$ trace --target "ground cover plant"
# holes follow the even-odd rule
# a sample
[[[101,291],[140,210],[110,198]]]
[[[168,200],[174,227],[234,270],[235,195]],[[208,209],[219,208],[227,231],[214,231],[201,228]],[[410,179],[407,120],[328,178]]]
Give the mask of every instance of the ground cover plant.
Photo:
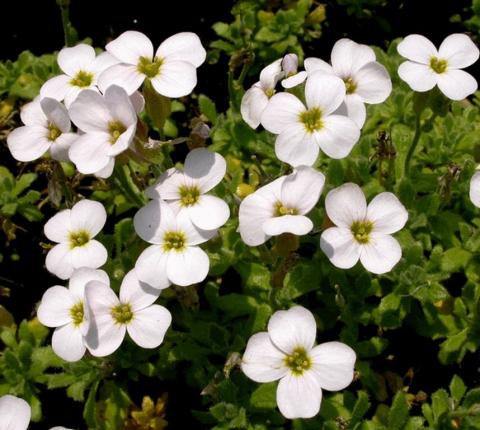
[[[479,15],[478,1],[439,9],[439,22],[399,34],[394,28],[395,16],[412,13],[410,2],[336,1],[320,4],[310,0],[244,1],[232,3],[218,19],[198,19],[198,27],[169,23],[169,33],[150,34],[133,20],[97,38],[94,27],[82,27],[78,3],[58,0],[58,25],[63,24],[63,41],[57,41],[58,50],[25,51],[0,63],[0,122],[1,126],[0,207],[0,429],[286,429],[480,429],[480,180],[479,163],[480,103],[477,92]]]

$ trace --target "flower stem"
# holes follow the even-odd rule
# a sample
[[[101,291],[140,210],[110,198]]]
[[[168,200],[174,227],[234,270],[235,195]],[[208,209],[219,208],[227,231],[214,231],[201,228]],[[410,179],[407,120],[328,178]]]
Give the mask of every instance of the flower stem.
[[[74,46],[77,40],[77,35],[76,31],[70,22],[69,11],[70,4],[70,0],[57,0],[57,4],[60,8],[61,12],[62,22],[64,34],[65,44],[66,47]]]
[[[406,157],[405,159],[404,170],[404,176],[406,176],[409,172],[410,162],[413,155],[420,139],[421,131],[421,112],[419,112],[416,117],[415,128],[415,133],[411,144]]]

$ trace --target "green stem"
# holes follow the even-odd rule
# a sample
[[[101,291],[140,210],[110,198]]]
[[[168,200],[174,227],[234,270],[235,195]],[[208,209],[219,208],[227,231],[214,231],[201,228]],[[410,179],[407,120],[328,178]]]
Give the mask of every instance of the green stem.
[[[404,176],[406,176],[409,172],[409,170],[411,159],[420,139],[421,131],[421,111],[417,113],[415,125],[415,133],[411,144],[406,157],[405,159],[404,170]]]
[[[65,46],[69,47],[75,44],[75,39],[72,25],[70,21],[69,14],[70,0],[57,0],[57,4],[60,8],[61,11],[62,23],[64,34]]]
[[[115,183],[121,191],[127,198],[132,203],[138,207],[141,207],[145,205],[145,201],[141,192],[138,188],[133,182],[131,175],[127,174],[128,166],[115,166],[113,174],[113,178]]]

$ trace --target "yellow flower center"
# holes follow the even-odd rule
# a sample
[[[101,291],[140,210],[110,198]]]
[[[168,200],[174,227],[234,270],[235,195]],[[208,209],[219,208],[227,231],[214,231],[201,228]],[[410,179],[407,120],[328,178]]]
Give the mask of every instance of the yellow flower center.
[[[48,140],[53,142],[54,141],[62,134],[61,130],[54,124],[53,123],[49,123],[48,126],[48,133],[47,138]]]
[[[72,249],[74,248],[83,246],[89,242],[90,238],[90,236],[88,232],[84,230],[79,230],[81,231],[74,232],[70,232],[69,236],[70,248]]]
[[[356,241],[361,244],[367,244],[370,239],[370,234],[373,228],[373,223],[369,221],[355,221],[351,226],[351,231]]]
[[[120,121],[116,120],[108,122],[108,128],[110,136],[110,142],[112,145],[115,144],[119,137],[126,131],[126,127]]]
[[[138,72],[142,73],[149,78],[153,78],[158,75],[161,67],[163,63],[163,59],[155,57],[153,61],[147,57],[140,57],[137,67]]]
[[[309,110],[302,112],[299,116],[300,122],[304,125],[305,129],[308,133],[312,133],[319,130],[323,128],[322,113],[319,108],[316,107]]]
[[[111,309],[111,315],[116,323],[119,324],[127,324],[132,321],[134,315],[132,310],[130,304],[126,303],[128,304],[121,304],[116,306]]]
[[[72,319],[74,325],[77,327],[83,322],[84,316],[84,309],[83,302],[78,302],[78,303],[71,307],[70,310],[70,315]]]
[[[440,74],[444,73],[447,70],[448,64],[447,60],[438,58],[436,57],[431,57],[430,62],[430,68],[437,73]]]
[[[345,77],[344,81],[346,89],[346,94],[352,94],[356,91],[357,87],[357,85],[354,80],[350,77],[346,78]]]
[[[179,252],[183,251],[186,247],[187,238],[183,232],[173,231],[169,231],[164,234],[163,241],[163,248],[164,252],[176,251]]]
[[[291,354],[286,356],[284,360],[284,364],[290,369],[294,376],[300,376],[306,371],[310,369],[312,365],[311,359],[303,347],[297,347]]]
[[[275,90],[272,88],[266,88],[268,89],[264,90],[265,95],[269,98],[270,98],[275,94]]]
[[[282,202],[278,201],[277,201],[274,206],[274,216],[292,215],[296,215],[298,214],[298,210],[296,208],[292,208],[284,206]]]
[[[70,81],[70,85],[82,88],[90,87],[93,81],[94,77],[92,73],[82,70],[80,70]]]
[[[200,191],[198,187],[196,186],[191,186],[191,187],[183,185],[179,187],[180,201],[180,202],[183,207],[190,206],[191,206],[197,203],[199,199],[200,195]]]

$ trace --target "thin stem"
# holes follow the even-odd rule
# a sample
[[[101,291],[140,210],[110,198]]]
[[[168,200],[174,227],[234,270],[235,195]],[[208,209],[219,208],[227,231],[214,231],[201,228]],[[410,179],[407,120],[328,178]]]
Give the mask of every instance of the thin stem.
[[[404,167],[404,176],[406,176],[409,172],[410,162],[414,152],[418,144],[420,138],[421,132],[421,112],[419,112],[416,117],[415,128],[415,133],[411,144],[406,157]]]
[[[69,14],[70,0],[57,0],[57,3],[61,11],[62,23],[64,34],[65,46],[69,47],[75,45],[75,38],[74,34],[73,27],[70,21]]]

